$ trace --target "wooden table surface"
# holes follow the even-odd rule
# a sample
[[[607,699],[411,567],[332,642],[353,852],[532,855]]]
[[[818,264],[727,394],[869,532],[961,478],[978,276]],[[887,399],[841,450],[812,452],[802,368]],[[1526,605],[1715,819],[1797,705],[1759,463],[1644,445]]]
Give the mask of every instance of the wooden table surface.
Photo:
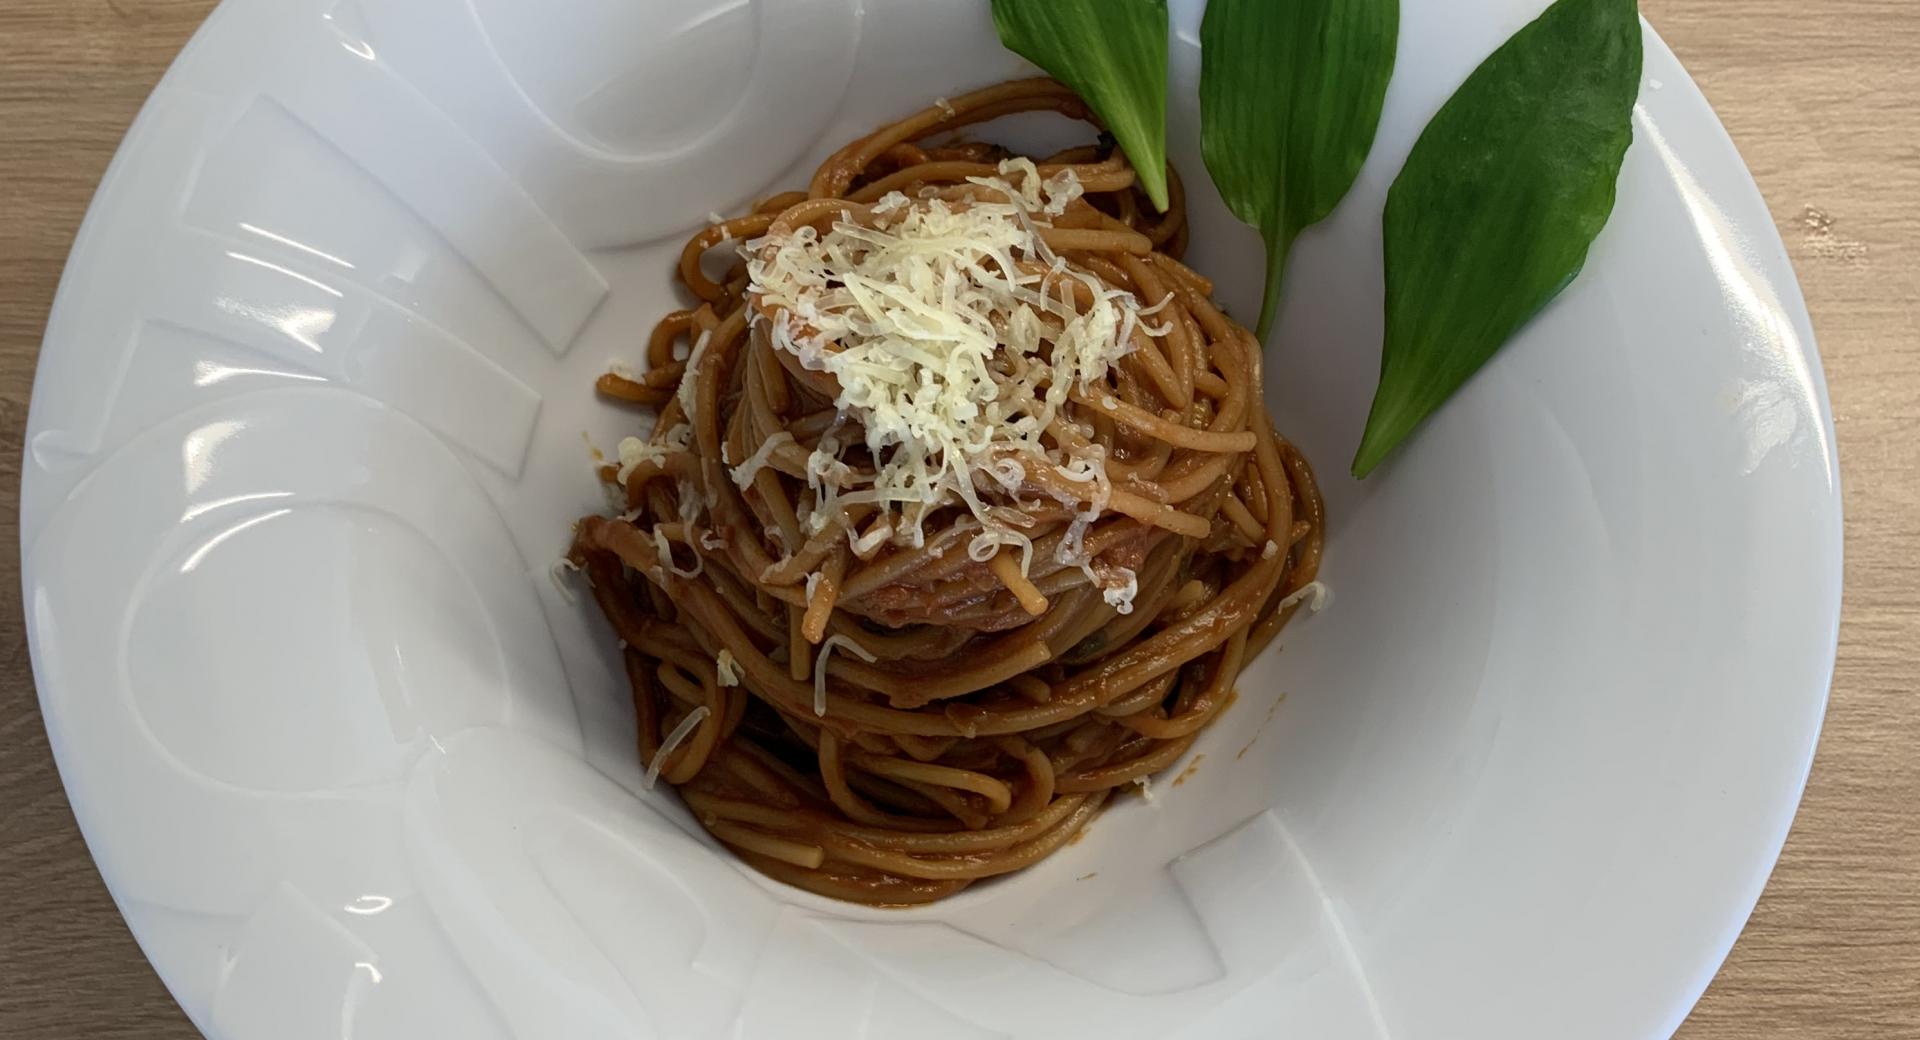
[[[1752,168],[1791,251],[1819,335],[1838,431],[1846,510],[1846,599],[1831,705],[1807,794],[1772,882],[1724,968],[1678,1036],[1688,1039],[1920,1037],[1920,446],[1920,22],[1917,0],[1642,0],[1642,7],[1705,89]],[[71,239],[100,176],[139,104],[214,0],[0,0],[0,496],[11,545],[29,393],[42,329]],[[6,551],[0,607],[0,1038],[190,1037],[193,1031],[139,953],[93,868],[54,770],[37,706],[17,593],[17,556]]]

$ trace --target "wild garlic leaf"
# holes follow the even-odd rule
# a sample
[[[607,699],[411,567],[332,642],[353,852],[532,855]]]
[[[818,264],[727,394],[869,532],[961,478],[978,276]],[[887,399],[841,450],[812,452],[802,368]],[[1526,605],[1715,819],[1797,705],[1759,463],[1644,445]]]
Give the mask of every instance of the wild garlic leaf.
[[[1577,276],[1613,207],[1619,169],[1631,139],[1631,117],[1642,74],[1642,38],[1635,0],[1559,0],[1508,41],[1472,74],[1423,131],[1390,192],[1385,213],[1386,323],[1380,381],[1352,472],[1363,478]]]
[[[1267,253],[1266,286],[1257,332],[1264,342],[1274,320],[1291,246],[1301,231],[1327,217],[1349,190],[1372,146],[1395,61],[1399,20],[1399,0],[1211,0],[1202,19],[1200,102],[1203,157],[1216,186],[1234,215],[1261,232]]]
[[[1077,92],[1098,115],[1134,167],[1141,186],[1157,209],[1164,211],[1168,204],[1165,137],[1168,46],[1168,10],[1165,0],[992,0],[992,14],[1001,42]]]

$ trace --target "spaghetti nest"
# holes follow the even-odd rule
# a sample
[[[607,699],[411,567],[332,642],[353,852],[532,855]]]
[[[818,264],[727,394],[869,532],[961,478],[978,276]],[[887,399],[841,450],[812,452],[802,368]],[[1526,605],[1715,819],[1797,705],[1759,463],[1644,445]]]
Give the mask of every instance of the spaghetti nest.
[[[1038,861],[1074,838],[1115,794],[1174,763],[1232,700],[1234,680],[1316,586],[1324,517],[1308,463],[1273,431],[1262,401],[1259,343],[1211,302],[1212,284],[1180,262],[1189,232],[1177,176],[1168,212],[1155,214],[1110,140],[1031,161],[951,132],[1009,114],[1044,110],[1093,121],[1069,89],[1045,79],[1012,82],[943,102],[843,147],[818,169],[806,191],[781,194],[693,236],[678,271],[699,305],[667,315],[650,337],[646,374],[602,376],[602,395],[659,410],[652,437],[623,442],[620,465],[602,469],[628,511],[580,520],[572,553],[622,644],[648,776],[667,779],[712,836],[768,875],[825,895],[872,904],[921,904]],[[739,258],[716,280],[703,265],[727,243]]]

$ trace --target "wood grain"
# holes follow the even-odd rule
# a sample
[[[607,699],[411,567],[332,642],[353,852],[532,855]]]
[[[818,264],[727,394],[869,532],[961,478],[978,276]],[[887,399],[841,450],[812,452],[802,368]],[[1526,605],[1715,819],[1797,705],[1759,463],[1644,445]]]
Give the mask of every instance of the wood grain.
[[[1706,90],[1753,169],[1792,252],[1819,335],[1839,434],[1847,518],[1846,603],[1830,712],[1805,801],[1772,882],[1726,965],[1678,1036],[1686,1040],[1920,1037],[1920,570],[1920,94],[1920,6],[1905,0],[1646,0],[1641,5]],[[0,467],[0,514],[13,526],[28,396],[40,335],[67,250],[93,189],[141,100],[212,4],[210,0],[0,0]],[[0,606],[0,1036],[41,1038],[192,1037],[193,1031],[139,953],[96,874],[61,791],[37,709],[18,598],[7,592]],[[5,588],[17,588],[17,557],[4,553]]]

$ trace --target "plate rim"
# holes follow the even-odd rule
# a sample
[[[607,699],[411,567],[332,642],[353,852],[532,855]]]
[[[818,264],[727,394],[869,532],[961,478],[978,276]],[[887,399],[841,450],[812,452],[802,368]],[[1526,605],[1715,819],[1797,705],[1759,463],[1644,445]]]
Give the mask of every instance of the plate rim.
[[[1789,249],[1762,191],[1719,114],[1656,28],[1643,16],[1642,26],[1651,59],[1655,51],[1683,76],[1677,86],[1693,91],[1714,132],[1688,141],[1689,150],[1712,149],[1714,160],[1738,175],[1715,183],[1715,197],[1738,205],[1740,219],[1734,226],[1764,250],[1759,269],[1784,302],[1800,334],[1797,346],[1813,389],[1831,477],[1825,503],[1814,502],[1829,533],[1826,544],[1814,547],[1827,563],[1820,615],[1820,666],[1826,678],[1805,696],[1806,731],[1799,734],[1791,764],[1792,796],[1770,809],[1762,843],[1767,853],[1754,859],[1740,879],[1712,953],[1675,992],[1679,998],[1667,1017],[1662,1035],[1669,1034],[1684,1022],[1726,963],[1776,869],[1806,793],[1832,697],[1844,609],[1845,575],[1845,501],[1838,435],[1817,335]],[[17,521],[25,516],[36,482],[32,439],[45,417],[39,388],[45,372],[39,358],[72,346],[60,320],[70,306],[70,276],[84,252],[99,236],[104,215],[98,202],[109,186],[128,174],[132,142],[153,132],[153,102],[205,48],[210,30],[231,14],[237,3],[223,2],[210,12],[169,65],[126,130],[98,184],[74,237],[43,331],[26,426]],[[20,590],[37,705],[45,728],[47,705],[44,658],[32,596],[34,581],[27,530],[21,526],[18,539],[21,556]],[[76,798],[69,780],[69,757],[79,752],[61,734],[47,727],[49,743],[65,794],[92,859],[94,840],[80,820],[84,799]],[[128,921],[121,892],[101,873],[102,882],[143,955],[182,1012],[192,1018],[148,943]],[[1755,213],[1768,216],[1763,224],[1750,219]],[[195,1020],[196,1029],[211,1026]]]

